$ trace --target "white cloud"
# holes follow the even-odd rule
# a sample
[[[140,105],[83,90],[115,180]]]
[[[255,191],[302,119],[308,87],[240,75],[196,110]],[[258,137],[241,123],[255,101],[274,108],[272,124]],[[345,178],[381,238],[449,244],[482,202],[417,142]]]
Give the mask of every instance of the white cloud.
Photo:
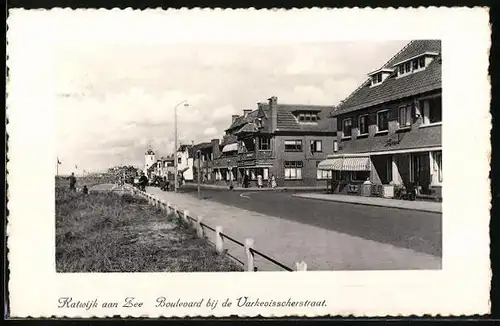
[[[46,83],[52,85],[57,117],[57,142],[58,154],[66,162],[63,166],[78,164],[89,169],[102,169],[117,164],[143,164],[145,147],[151,146],[162,156],[173,150],[174,126],[174,105],[183,100],[189,101],[189,107],[178,106],[178,128],[179,142],[201,142],[222,137],[223,132],[230,124],[232,114],[241,114],[243,109],[255,109],[257,104],[274,95],[283,103],[334,105],[351,93],[366,77],[366,73],[380,66],[407,42],[301,44],[289,45],[173,44],[158,44],[134,42],[105,43],[94,41],[82,28],[71,42],[67,40],[50,44],[51,60],[44,62],[44,71],[51,72]],[[25,54],[27,60],[37,53]],[[72,24],[75,29],[83,20]]]

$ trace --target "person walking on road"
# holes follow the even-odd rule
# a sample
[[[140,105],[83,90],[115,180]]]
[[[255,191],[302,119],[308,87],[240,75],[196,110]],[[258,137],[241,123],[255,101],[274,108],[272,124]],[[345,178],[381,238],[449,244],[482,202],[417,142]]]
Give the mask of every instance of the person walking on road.
[[[276,188],[277,184],[276,183],[276,179],[273,173],[271,176],[271,186],[273,189]]]
[[[263,178],[261,174],[258,174],[257,179],[258,188],[263,188]]]
[[[69,179],[69,184],[70,182],[69,187],[70,191],[76,191],[76,178],[74,174],[75,173],[71,173],[71,176],[67,179]]]

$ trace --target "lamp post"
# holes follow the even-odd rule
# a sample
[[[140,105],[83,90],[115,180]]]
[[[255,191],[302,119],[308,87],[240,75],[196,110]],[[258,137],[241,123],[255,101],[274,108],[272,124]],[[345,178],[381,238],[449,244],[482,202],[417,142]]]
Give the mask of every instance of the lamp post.
[[[174,150],[175,154],[174,165],[174,173],[175,171],[174,178],[174,188],[176,193],[178,190],[178,164],[177,149],[178,143],[177,145],[178,140],[177,123],[177,107],[182,104],[184,104],[184,107],[188,107],[189,105],[186,100],[184,100],[175,105],[174,110]]]
[[[197,159],[198,157],[197,164],[197,187],[198,199],[201,199],[200,181],[201,171],[201,151],[199,150],[197,150]]]

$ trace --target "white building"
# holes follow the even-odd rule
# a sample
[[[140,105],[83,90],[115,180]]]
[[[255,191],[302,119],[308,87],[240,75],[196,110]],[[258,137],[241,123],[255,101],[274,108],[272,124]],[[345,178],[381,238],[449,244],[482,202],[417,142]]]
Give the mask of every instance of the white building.
[[[143,171],[146,176],[148,175],[148,169],[153,165],[156,163],[155,154],[153,150],[149,149],[148,149],[145,154],[145,165]]]
[[[192,150],[193,146],[191,145],[181,145],[177,151],[177,167],[179,172],[182,172],[185,181],[193,181],[193,163],[194,163]]]

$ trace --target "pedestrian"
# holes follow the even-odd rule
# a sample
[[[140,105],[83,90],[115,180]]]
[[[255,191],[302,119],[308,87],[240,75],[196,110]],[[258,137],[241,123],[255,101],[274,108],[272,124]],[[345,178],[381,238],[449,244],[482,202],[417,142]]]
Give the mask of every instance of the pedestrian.
[[[69,186],[71,192],[76,191],[76,178],[74,174],[75,173],[71,173],[71,176],[69,178],[70,185]]]
[[[276,180],[274,174],[272,174],[271,177],[271,185],[273,189],[276,188],[277,184],[276,185]]]
[[[88,188],[85,184],[82,189],[82,193],[85,195],[87,195],[89,192]]]
[[[258,174],[257,179],[258,188],[263,188],[263,178],[261,174]]]
[[[248,188],[249,180],[249,178],[247,174],[245,174],[243,178],[243,184],[244,188]]]

